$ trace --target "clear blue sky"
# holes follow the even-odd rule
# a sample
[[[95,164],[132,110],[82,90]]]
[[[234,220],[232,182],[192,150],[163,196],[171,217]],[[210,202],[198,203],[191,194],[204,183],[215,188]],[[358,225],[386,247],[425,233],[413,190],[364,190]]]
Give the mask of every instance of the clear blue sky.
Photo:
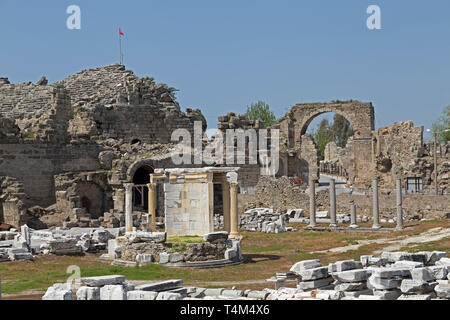
[[[207,118],[210,128],[216,125],[218,116],[230,111],[244,113],[247,105],[256,100],[263,100],[270,104],[277,116],[283,115],[289,107],[299,102],[327,101],[337,99],[356,99],[373,102],[376,110],[376,127],[390,125],[396,121],[411,120],[428,128],[450,102],[450,0],[419,0],[344,0],[271,0],[200,0],[128,1],[46,0],[40,1],[0,0],[1,47],[0,52],[0,76],[9,77],[12,82],[36,81],[44,74],[52,83],[83,69],[92,68],[118,62],[118,26],[125,32],[125,66],[140,76],[149,75],[181,90],[177,95],[182,107],[200,107]],[[366,27],[366,8],[372,4],[378,4],[382,11],[382,30],[369,31]],[[82,30],[67,30],[66,25],[66,8],[72,4],[80,5],[82,14]]]

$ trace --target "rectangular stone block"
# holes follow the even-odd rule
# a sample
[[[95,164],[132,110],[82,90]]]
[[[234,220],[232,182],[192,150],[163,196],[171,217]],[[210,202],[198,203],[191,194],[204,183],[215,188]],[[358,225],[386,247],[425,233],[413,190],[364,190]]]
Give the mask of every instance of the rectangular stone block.
[[[303,282],[304,281],[308,281],[321,279],[329,277],[328,276],[328,267],[320,267],[316,268],[303,270],[298,273],[301,277]]]
[[[400,287],[402,280],[400,279],[386,279],[378,277],[378,276],[373,275],[368,278],[368,280],[367,284],[369,289],[383,290],[396,289]]]
[[[378,296],[379,297],[383,300],[397,300],[398,297],[402,295],[402,294],[401,290],[395,289],[391,290],[374,290],[373,292],[374,296]]]
[[[404,280],[403,280],[400,287],[401,291],[405,294],[425,294],[433,291],[437,283],[435,284],[434,285],[424,281],[419,281],[410,279],[406,279]]]
[[[331,277],[328,278],[310,281],[303,281],[298,283],[297,288],[301,290],[311,290],[328,286],[333,282],[333,278]]]
[[[300,272],[303,270],[313,269],[322,266],[320,260],[316,259],[314,260],[306,260],[298,262],[291,267],[290,271],[292,271],[298,274]]]
[[[131,291],[127,292],[127,300],[156,300],[156,297],[158,296],[158,292],[146,291],[133,290],[135,291]]]
[[[114,285],[123,284],[125,281],[125,277],[121,275],[109,275],[111,276],[106,276],[90,277],[82,278],[80,279],[82,284],[93,287],[99,287],[107,285]]]
[[[100,300],[100,288],[96,287],[91,287],[85,286],[78,289],[76,294],[77,296],[77,300],[86,300],[93,301]]]
[[[359,262],[352,260],[348,260],[344,261],[337,261],[339,262],[329,264],[328,269],[329,273],[337,272],[341,272],[349,270],[360,269],[363,267],[361,262]]]
[[[350,282],[348,283],[362,282],[366,281],[369,277],[371,273],[367,270],[363,269],[358,269],[356,270],[348,270],[346,271],[333,273],[333,278],[341,282]]]
[[[416,268],[411,270],[411,275],[413,280],[421,282],[430,282],[435,280],[434,274],[431,272],[429,268]]]
[[[153,283],[142,285],[136,287],[136,290],[149,291],[159,292],[162,291],[166,291],[174,289],[180,288],[184,285],[182,280],[168,280],[166,281],[165,281]]]

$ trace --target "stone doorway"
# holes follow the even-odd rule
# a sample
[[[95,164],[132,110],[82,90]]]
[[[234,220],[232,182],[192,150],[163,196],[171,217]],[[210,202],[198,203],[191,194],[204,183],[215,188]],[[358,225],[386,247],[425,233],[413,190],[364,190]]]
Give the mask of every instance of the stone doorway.
[[[93,182],[84,181],[76,184],[75,190],[75,194],[79,196],[81,202],[81,206],[86,209],[86,212],[90,215],[91,219],[97,219],[103,215],[105,210],[104,200],[105,194],[103,190],[100,186]]]
[[[151,166],[145,165],[137,169],[133,176],[133,210],[137,211],[148,212],[148,189],[147,184],[150,183],[150,175],[155,171]]]

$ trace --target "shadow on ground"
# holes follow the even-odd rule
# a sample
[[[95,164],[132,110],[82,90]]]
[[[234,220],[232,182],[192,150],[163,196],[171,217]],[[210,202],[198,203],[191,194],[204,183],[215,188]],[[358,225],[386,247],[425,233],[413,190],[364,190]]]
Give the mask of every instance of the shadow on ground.
[[[244,264],[255,263],[266,261],[269,261],[278,260],[282,257],[276,255],[258,254],[245,254],[244,257]]]

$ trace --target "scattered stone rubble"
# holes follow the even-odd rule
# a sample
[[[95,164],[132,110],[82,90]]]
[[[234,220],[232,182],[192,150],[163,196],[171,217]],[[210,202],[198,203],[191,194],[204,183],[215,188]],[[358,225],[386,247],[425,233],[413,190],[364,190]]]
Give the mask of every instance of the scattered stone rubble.
[[[281,233],[289,231],[296,231],[294,228],[286,226],[286,221],[287,217],[286,214],[282,214],[281,212],[276,212],[272,209],[262,208],[253,209],[247,210],[244,214],[240,216],[239,228],[248,231],[260,232],[269,233]]]
[[[124,228],[109,229],[97,228],[57,228],[53,230],[34,230],[25,225],[21,227],[21,232],[13,231],[0,232],[0,262],[4,261],[23,260],[33,260],[33,256],[40,254],[71,255],[80,255],[87,252],[94,253],[104,250],[106,250],[109,240],[124,234]]]
[[[70,284],[56,284],[48,289],[43,300],[76,300],[107,300],[264,300],[450,300],[450,258],[446,258],[446,252],[433,251],[429,252],[410,253],[402,252],[384,252],[381,257],[367,256],[361,256],[359,261],[350,260],[340,261],[323,266],[319,260],[309,260],[301,261],[293,265],[289,272],[279,273],[267,281],[275,283],[275,289],[253,290],[228,290],[224,288],[209,289],[183,286],[182,280],[171,280],[137,286],[125,282],[125,277],[119,275],[87,278],[81,278],[82,287],[75,292]],[[286,280],[297,280],[297,288],[286,287]]]
[[[210,261],[226,263],[231,262],[239,262],[243,261],[242,250],[240,240],[232,239],[228,239],[228,232],[217,232],[205,234],[203,238],[203,242],[193,243],[174,243],[166,242],[166,233],[158,232],[139,232],[126,233],[126,236],[114,239],[108,240],[108,253],[103,255],[101,259],[107,261],[112,261],[112,264],[126,266],[140,266],[155,263],[182,266],[188,263],[192,264],[206,262]]]
[[[35,255],[42,254],[67,255],[81,255],[88,253],[108,252],[100,256],[100,261],[110,262],[114,265],[125,266],[142,266],[154,263],[166,264],[170,265],[190,263],[207,263],[212,260],[217,265],[231,263],[239,263],[243,261],[241,242],[237,239],[228,239],[228,232],[217,232],[205,234],[203,240],[197,243],[167,242],[167,234],[163,232],[150,232],[136,231],[125,233],[125,228],[57,228],[53,230],[34,230],[24,225],[19,233],[15,230],[0,232],[0,262],[19,260],[33,260]]]

